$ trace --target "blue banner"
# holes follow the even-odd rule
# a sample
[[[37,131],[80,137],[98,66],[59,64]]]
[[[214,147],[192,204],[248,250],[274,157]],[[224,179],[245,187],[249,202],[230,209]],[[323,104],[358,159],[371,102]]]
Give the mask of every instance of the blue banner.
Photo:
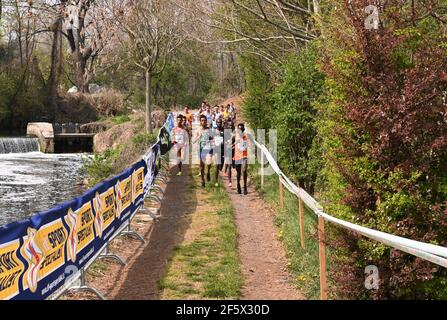
[[[175,125],[174,120],[174,116],[172,112],[169,115],[165,124],[161,129],[158,137],[160,148],[160,153],[162,156],[169,152],[169,151],[172,147],[172,143],[170,138],[170,134],[173,129]]]
[[[159,147],[157,143],[150,151],[148,156],[117,176],[99,184],[81,196],[48,211],[36,214],[26,220],[9,224],[0,228],[0,299],[45,299],[66,285],[67,278],[93,260],[105,246],[109,240],[119,233],[143,203],[145,197],[157,173],[156,163]]]

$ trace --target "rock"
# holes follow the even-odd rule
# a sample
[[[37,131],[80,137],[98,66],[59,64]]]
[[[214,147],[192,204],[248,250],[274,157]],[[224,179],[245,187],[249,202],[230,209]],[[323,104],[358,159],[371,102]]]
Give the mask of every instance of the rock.
[[[98,93],[105,89],[97,84],[89,84],[89,90],[90,94]],[[80,92],[76,86],[72,86],[67,92],[72,94]]]
[[[78,93],[79,89],[78,91],[78,88],[75,86],[71,87],[67,92],[68,93]]]
[[[100,86],[96,84],[89,84],[89,90],[91,94],[97,93],[101,91],[102,90],[104,89]]]

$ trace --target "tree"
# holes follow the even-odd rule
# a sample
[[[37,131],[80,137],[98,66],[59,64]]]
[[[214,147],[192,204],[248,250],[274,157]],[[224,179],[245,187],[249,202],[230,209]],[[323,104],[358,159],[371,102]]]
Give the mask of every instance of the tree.
[[[100,53],[104,50],[113,34],[114,20],[112,4],[104,0],[76,0],[65,6],[67,1],[63,0],[60,2],[64,7],[64,14],[63,29],[66,33],[65,35],[68,41],[71,52],[74,71],[74,82],[80,91],[85,93],[89,93],[89,85],[95,73],[95,63]]]
[[[188,22],[179,8],[164,0],[127,0],[122,3],[120,7],[116,8],[121,15],[118,22],[121,32],[118,36],[123,46],[129,62],[133,64],[143,72],[146,80],[146,126],[147,132],[152,133],[151,112],[152,114],[151,89],[151,82],[153,77],[163,71],[171,57],[172,53],[184,43],[186,37],[182,34],[182,26]]]
[[[296,52],[308,42],[314,40],[318,35],[317,31],[314,26],[312,14],[317,10],[318,1],[302,0],[260,0],[252,1],[248,0],[214,1],[199,0],[191,2],[184,10],[190,11],[195,18],[194,32],[189,33],[198,41],[209,44],[218,43],[240,53],[256,55],[266,60],[271,64],[285,63],[291,52]]]

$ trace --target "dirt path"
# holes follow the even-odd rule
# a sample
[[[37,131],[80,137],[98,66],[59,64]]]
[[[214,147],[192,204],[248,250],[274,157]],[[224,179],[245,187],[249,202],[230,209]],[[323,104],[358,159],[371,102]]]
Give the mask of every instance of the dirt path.
[[[186,198],[186,194],[191,195],[185,190],[193,184],[188,168],[184,165],[184,173],[182,177],[175,176],[177,169],[171,169],[171,179],[167,185],[161,206],[161,217],[158,222],[154,224],[150,237],[147,244],[142,251],[135,254],[138,257],[128,266],[128,270],[125,277],[119,285],[119,291],[114,295],[109,299],[144,300],[144,299],[151,300],[158,299],[162,292],[158,287],[158,282],[163,276],[169,260],[175,246],[182,241],[191,221],[190,214],[194,212],[197,203],[195,198]]]
[[[188,231],[191,227],[192,215],[199,210],[203,210],[208,206],[202,203],[198,204],[197,193],[191,191],[194,186],[194,181],[189,172],[189,168],[185,165],[183,177],[174,176],[177,172],[176,168],[171,169],[169,182],[166,187],[161,207],[161,219],[154,223],[148,223],[144,215],[135,219],[134,228],[142,234],[147,242],[145,246],[133,239],[116,239],[111,247],[112,251],[116,252],[127,261],[127,266],[121,266],[115,263],[101,263],[95,270],[100,275],[88,277],[88,283],[106,295],[107,299],[143,299],[152,300],[163,299],[163,289],[159,289],[159,282],[164,276],[175,246],[190,238]],[[234,213],[238,236],[238,249],[241,262],[241,268],[245,283],[242,289],[241,299],[254,300],[287,300],[304,299],[303,295],[292,285],[291,277],[287,270],[287,261],[283,244],[276,238],[277,231],[274,225],[274,214],[271,209],[256,193],[249,185],[249,195],[245,196],[237,194],[235,187],[229,189],[227,178],[222,178],[234,208]],[[82,295],[67,295],[72,299],[88,299],[90,296]]]
[[[276,237],[276,230],[274,226],[274,220],[273,213],[260,197],[256,194],[254,190],[249,186],[248,190],[249,194],[245,196],[238,194],[234,186],[232,188],[228,187],[227,178],[222,178],[225,184],[234,207],[235,221],[238,232],[238,241],[239,253],[242,264],[241,268],[245,279],[245,284],[242,290],[242,299],[253,300],[300,300],[305,298],[291,283],[291,277],[287,270],[287,261],[285,251],[283,245]]]
[[[132,228],[140,233],[146,241],[144,245],[136,239],[128,237],[119,237],[112,242],[110,247],[112,252],[117,254],[128,263],[125,267],[111,260],[98,260],[89,270],[87,274],[87,284],[103,293],[108,300],[158,300],[163,291],[159,289],[158,282],[163,276],[170,258],[176,245],[182,242],[191,222],[191,213],[196,212],[197,202],[194,192],[187,192],[194,184],[188,168],[184,165],[184,176],[176,177],[177,169],[170,169],[170,179],[165,190],[161,205],[156,205],[160,210],[161,217],[155,222],[148,221],[148,214],[141,211],[135,218],[132,224]],[[90,293],[79,292],[75,293],[71,292],[64,295],[63,299],[89,300],[98,298]],[[147,207],[154,207],[153,203]]]

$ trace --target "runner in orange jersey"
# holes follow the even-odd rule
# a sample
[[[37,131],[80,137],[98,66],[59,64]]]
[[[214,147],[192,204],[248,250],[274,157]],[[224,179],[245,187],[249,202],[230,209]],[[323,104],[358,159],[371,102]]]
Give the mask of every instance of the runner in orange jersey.
[[[240,179],[242,174],[244,185],[244,192],[245,196],[248,193],[247,188],[248,166],[248,151],[249,137],[245,130],[245,126],[243,123],[239,123],[236,133],[234,148],[234,155],[233,159],[235,163],[237,174],[237,189],[239,194],[242,194],[242,191],[240,183]]]

